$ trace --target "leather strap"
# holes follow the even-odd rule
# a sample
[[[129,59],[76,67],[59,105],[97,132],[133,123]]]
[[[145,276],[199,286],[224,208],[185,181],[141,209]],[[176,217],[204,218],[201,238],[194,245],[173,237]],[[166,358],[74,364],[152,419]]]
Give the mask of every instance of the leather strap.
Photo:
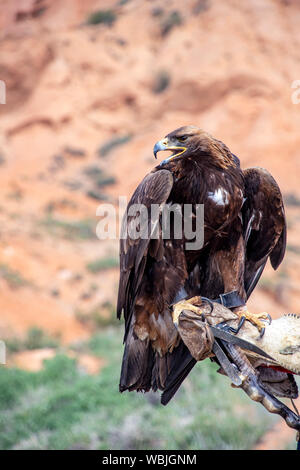
[[[220,293],[219,298],[213,300],[213,302],[216,302],[221,304],[225,307],[230,309],[235,307],[244,306],[245,304],[244,300],[240,297],[237,291],[232,291],[227,293],[221,294]]]

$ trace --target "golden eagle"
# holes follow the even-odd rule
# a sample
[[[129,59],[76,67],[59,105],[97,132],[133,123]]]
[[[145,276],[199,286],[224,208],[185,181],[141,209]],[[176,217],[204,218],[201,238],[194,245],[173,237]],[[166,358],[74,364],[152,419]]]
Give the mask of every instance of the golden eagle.
[[[163,390],[162,403],[167,404],[196,362],[180,338],[172,317],[172,304],[199,295],[218,300],[244,319],[251,321],[263,332],[263,320],[268,314],[253,315],[247,310],[246,302],[256,285],[269,258],[274,270],[278,267],[284,256],[286,244],[286,224],[281,193],[276,182],[267,170],[257,167],[242,170],[238,159],[225,144],[195,126],[188,126],[177,129],[155,144],[154,153],[171,149],[172,154],[146,176],[136,189],[130,200],[123,221],[128,230],[120,242],[120,274],[117,313],[119,319],[123,311],[125,322],[125,344],[119,389],[133,391]],[[192,206],[192,217],[195,217],[197,204],[204,204],[204,244],[198,249],[187,249],[185,235],[179,238],[174,236],[171,229],[169,238],[164,237],[162,232],[162,212],[158,211],[155,219],[149,218],[149,237],[131,236],[129,228],[140,223],[139,214],[130,213],[130,207],[141,203],[149,211],[152,204],[161,207],[173,204],[182,207],[187,204]],[[159,236],[151,237],[154,226]],[[174,226],[174,219],[170,218],[170,224]]]

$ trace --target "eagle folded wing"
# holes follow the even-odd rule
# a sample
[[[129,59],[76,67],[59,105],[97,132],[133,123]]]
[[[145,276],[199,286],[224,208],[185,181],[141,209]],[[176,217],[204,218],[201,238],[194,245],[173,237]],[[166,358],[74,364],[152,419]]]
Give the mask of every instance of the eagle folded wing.
[[[130,236],[131,227],[135,228],[137,232],[140,228],[139,223],[140,214],[138,213],[131,215],[128,214],[129,209],[134,205],[141,204],[145,206],[149,214],[148,221],[148,234],[155,230],[155,224],[159,224],[159,218],[150,217],[151,204],[162,204],[166,202],[173,186],[173,175],[167,170],[161,170],[147,175],[136,189],[128,205],[122,224],[122,237],[120,241],[120,277],[117,307],[117,315],[120,319],[123,310],[125,321],[125,340],[127,335],[136,298],[144,272],[148,251],[151,250],[151,256],[158,260],[163,256],[163,248],[161,235],[156,239],[151,239],[150,236],[144,238],[140,237],[134,238]]]
[[[255,167],[244,170],[245,186],[245,200],[242,211],[244,230],[244,235],[246,246],[246,256],[244,280],[246,292],[248,299],[260,278],[269,257],[272,266],[275,270],[279,266],[285,254],[286,242],[286,224],[284,208],[281,192],[275,180],[267,170],[259,167]]]

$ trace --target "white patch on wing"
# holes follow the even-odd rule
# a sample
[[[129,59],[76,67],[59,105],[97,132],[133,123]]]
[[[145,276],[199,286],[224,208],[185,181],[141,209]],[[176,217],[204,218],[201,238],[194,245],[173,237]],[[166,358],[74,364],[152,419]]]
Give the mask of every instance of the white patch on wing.
[[[208,198],[212,200],[217,204],[215,205],[228,205],[229,201],[228,194],[228,192],[222,188],[218,188],[215,192],[208,192]]]

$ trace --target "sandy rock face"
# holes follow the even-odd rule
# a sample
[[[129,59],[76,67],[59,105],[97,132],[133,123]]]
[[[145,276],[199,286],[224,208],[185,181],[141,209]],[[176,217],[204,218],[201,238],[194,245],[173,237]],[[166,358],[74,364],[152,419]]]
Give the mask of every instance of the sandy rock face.
[[[1,58],[0,71],[1,80],[5,81],[6,87],[6,91],[8,98],[5,107],[0,107],[0,112],[4,114],[23,103],[28,99],[35,88],[42,73],[45,68],[54,58],[53,52],[50,45],[46,43],[40,43],[32,38],[24,44],[20,43],[20,47],[16,51],[15,44],[8,42],[4,45],[2,50],[3,54]]]
[[[31,371],[36,372],[42,369],[44,365],[44,361],[54,358],[57,353],[56,349],[46,348],[41,349],[29,350],[22,351],[13,355],[10,359],[8,365]],[[92,355],[86,354],[77,355],[71,351],[66,353],[70,358],[75,358],[79,368],[84,372],[89,374],[94,375],[98,374],[101,369],[105,364],[105,361],[102,359]]]

